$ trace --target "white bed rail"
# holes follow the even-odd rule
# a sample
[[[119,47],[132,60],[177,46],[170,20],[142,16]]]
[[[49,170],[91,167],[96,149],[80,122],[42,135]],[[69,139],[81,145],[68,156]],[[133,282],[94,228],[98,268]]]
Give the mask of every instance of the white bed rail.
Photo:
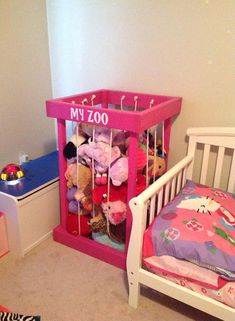
[[[168,171],[139,195],[131,200],[129,204],[133,213],[134,213],[136,206],[144,207],[148,205],[150,209],[150,218],[149,225],[153,218],[153,213],[157,214],[161,211],[162,207],[166,205],[168,202],[174,198],[185,184],[187,175],[187,170],[189,166],[193,159],[193,155],[188,155]]]
[[[193,128],[188,128],[186,132],[187,136],[215,136],[224,137],[228,136],[229,137],[235,137],[235,127],[191,127]]]
[[[175,284],[156,275],[142,268],[142,247],[144,232],[154,218],[161,210],[182,188],[185,185],[186,179],[193,179],[194,166],[200,173],[199,178],[200,183],[206,183],[209,169],[211,171],[210,157],[211,151],[216,154],[212,186],[218,187],[222,176],[223,179],[224,160],[225,156],[229,156],[229,161],[227,167],[227,179],[228,181],[226,189],[230,192],[234,192],[235,180],[235,128],[223,128],[214,127],[210,128],[191,128],[187,130],[189,139],[187,156],[184,158],[138,196],[130,200],[129,204],[133,215],[132,229],[127,258],[127,270],[129,286],[129,304],[134,307],[138,306],[139,295],[140,291],[140,284],[142,284],[178,299],[183,302],[222,319],[222,320],[235,321],[235,310],[223,304]],[[197,169],[196,153],[199,146],[202,154],[200,165]]]
[[[161,210],[163,206],[174,197],[185,184],[188,168],[193,159],[193,155],[188,155],[140,194],[136,197],[130,200],[129,206],[130,206],[133,216],[132,230],[127,257],[127,266],[129,285],[130,292],[129,293],[129,304],[132,306],[137,307],[138,303],[140,287],[139,271],[140,271],[142,264],[142,246],[144,233],[147,226],[151,223],[154,218]]]
[[[200,169],[200,175],[199,182],[202,184],[207,184],[217,188],[221,188],[231,193],[235,193],[235,151],[234,153],[235,145],[235,127],[209,127],[201,128],[189,128],[187,131],[187,135],[189,136],[188,153],[194,156],[197,150],[198,144],[201,144],[203,153],[202,160],[201,168],[197,168],[198,172]],[[187,179],[193,179],[193,173],[194,163],[193,161],[187,174]],[[208,183],[207,176],[211,173],[212,178],[212,182]],[[212,161],[210,157],[213,152],[215,156],[214,164]],[[229,169],[225,175],[224,173],[225,169]],[[226,157],[230,159],[226,164]],[[222,184],[226,179],[226,186]]]

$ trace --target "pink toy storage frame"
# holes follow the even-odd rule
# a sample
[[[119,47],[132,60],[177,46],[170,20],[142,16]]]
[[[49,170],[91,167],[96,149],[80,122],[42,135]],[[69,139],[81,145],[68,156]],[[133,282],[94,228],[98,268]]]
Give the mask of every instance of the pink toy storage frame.
[[[169,150],[170,136],[172,121],[173,117],[180,113],[182,98],[177,97],[143,94],[130,92],[109,90],[103,89],[84,93],[72,96],[50,100],[46,102],[47,117],[57,118],[59,160],[61,222],[53,231],[54,240],[75,249],[104,261],[120,268],[126,269],[126,259],[132,223],[131,211],[128,206],[126,222],[126,236],[125,251],[123,252],[102,244],[83,236],[75,236],[67,232],[66,227],[66,216],[68,212],[68,206],[66,198],[66,181],[64,176],[67,166],[67,161],[63,154],[63,149],[66,144],[66,121],[71,121],[130,131],[128,166],[129,170],[128,180],[127,205],[130,199],[135,196],[136,186],[136,156],[140,133],[149,128],[164,121],[164,145],[167,155]],[[132,111],[109,109],[110,104],[115,105],[119,105],[122,98],[124,106],[135,107],[136,100],[138,104],[138,108]],[[87,102],[86,106],[82,103],[85,98]],[[94,104],[91,97],[95,97]]]

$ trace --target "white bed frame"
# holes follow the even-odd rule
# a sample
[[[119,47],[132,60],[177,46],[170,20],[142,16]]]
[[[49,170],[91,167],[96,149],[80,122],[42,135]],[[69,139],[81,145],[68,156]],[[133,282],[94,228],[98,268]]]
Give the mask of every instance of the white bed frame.
[[[180,190],[184,186],[187,179],[192,179],[195,167],[200,174],[199,182],[203,184],[207,183],[207,174],[211,169],[211,154],[217,153],[217,157],[213,159],[215,163],[213,175],[214,179],[211,185],[215,187],[220,187],[220,183],[224,178],[224,165],[228,173],[226,190],[234,194],[235,180],[235,128],[227,127],[207,127],[205,128],[191,128],[186,131],[189,137],[188,150],[187,156],[167,172],[137,197],[133,198],[129,203],[133,216],[133,223],[127,258],[127,270],[129,286],[129,304],[136,308],[138,304],[140,293],[140,285],[144,285],[158,291],[223,320],[230,321],[235,321],[235,309],[219,302],[197,293],[158,276],[142,268],[142,246],[143,236],[146,228],[161,210]],[[200,162],[196,156],[198,148],[202,151],[202,146],[204,146]],[[199,169],[195,166],[198,162],[201,163]],[[229,158],[228,166],[223,164]]]

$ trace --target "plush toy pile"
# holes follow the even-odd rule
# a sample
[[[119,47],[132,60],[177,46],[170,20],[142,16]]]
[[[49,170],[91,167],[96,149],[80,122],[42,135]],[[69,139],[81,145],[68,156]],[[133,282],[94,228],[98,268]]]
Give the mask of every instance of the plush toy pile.
[[[83,124],[78,124],[71,139],[66,145],[63,152],[68,161],[67,169],[65,173],[65,177],[67,182],[67,195],[69,214],[68,212],[67,230],[74,235],[92,236],[92,238],[102,243],[113,243],[115,248],[115,243],[125,244],[125,226],[127,206],[128,155],[129,132],[114,130],[102,127],[93,127]],[[138,194],[146,188],[146,182],[151,183],[152,180],[162,175],[165,170],[165,161],[160,150],[160,144],[154,148],[150,138],[147,140],[147,132],[140,136],[140,141],[137,156],[137,171],[136,194]],[[147,141],[150,143],[147,147]]]

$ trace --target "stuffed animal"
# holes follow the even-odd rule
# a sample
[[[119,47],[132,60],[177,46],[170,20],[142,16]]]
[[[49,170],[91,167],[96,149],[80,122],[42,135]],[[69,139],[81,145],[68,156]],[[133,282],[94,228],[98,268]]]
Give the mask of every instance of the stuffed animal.
[[[68,213],[67,219],[66,222],[67,226],[66,227],[68,232],[71,234],[75,235],[90,236],[92,231],[91,232],[91,228],[89,222],[91,218],[90,215],[76,215],[72,213]]]
[[[111,239],[119,243],[125,243],[126,235],[126,220],[124,220],[124,221],[117,225],[109,224],[109,232],[108,234]]]
[[[126,157],[121,157],[112,163],[110,169],[110,178],[114,186],[120,186],[122,183],[127,181],[128,177],[128,158]]]
[[[80,202],[77,201],[74,196],[77,191],[77,187],[73,186],[72,187],[67,189],[67,193],[66,197],[68,201],[68,206],[69,212],[77,214],[78,213],[81,211]]]
[[[101,211],[98,214],[90,219],[89,224],[91,228],[92,232],[97,233],[102,233],[107,234],[107,221],[105,217]]]
[[[142,175],[144,174],[138,173],[137,172],[136,187],[136,196],[143,192],[146,188],[146,176]]]
[[[63,150],[63,155],[69,160],[70,160],[76,157],[77,153],[77,147],[85,143],[87,140],[86,138],[80,135],[73,134],[70,139],[70,140],[66,145]]]
[[[83,144],[87,144],[89,139],[89,138],[93,137],[93,126],[87,124],[79,123],[77,127],[74,128],[73,134],[70,139],[69,141],[65,146],[63,150],[63,155],[69,160],[73,160],[77,155],[77,148]],[[128,146],[129,132],[115,129],[114,129],[112,130],[113,134],[112,146],[117,146],[124,155]],[[110,137],[111,130],[107,128],[100,127],[96,127],[95,132],[97,137],[101,134]],[[99,141],[99,136],[98,139]]]
[[[103,212],[105,216],[111,224],[116,225],[117,225],[123,222],[126,218],[126,212],[127,208],[125,203],[121,200],[117,199],[118,200],[113,200],[111,201],[106,198],[105,197],[102,201],[101,205]]]
[[[159,178],[165,172],[166,168],[166,162],[164,158],[157,156],[149,156],[148,165],[148,171],[149,183],[152,183],[154,178]]]
[[[161,139],[160,138],[157,142],[156,147],[157,156],[164,158],[166,157],[166,150],[163,148]]]
[[[127,181],[128,177],[128,158],[126,157],[121,157],[111,165],[110,170],[110,177],[111,181],[114,186],[119,186]],[[142,175],[142,171],[140,172],[137,171],[136,188],[136,195],[140,194],[141,192],[145,190],[146,186],[146,176]],[[160,167],[162,170],[166,169],[162,166],[160,161],[158,161],[156,167],[159,171],[158,173],[157,173],[159,177],[162,173],[161,171],[160,173]],[[150,172],[152,167],[149,170]],[[145,163],[146,165],[146,160]],[[152,166],[152,162],[151,165]]]
[[[126,205],[127,185],[122,185],[117,187],[110,185],[109,196],[108,195],[108,188],[107,184],[102,186],[97,186],[93,191],[93,201],[95,205],[100,206],[105,217],[108,222],[108,232],[110,237],[116,241],[121,242],[125,242],[125,223],[127,207]]]
[[[118,146],[113,146],[115,147],[110,146],[110,130],[106,128],[101,128],[97,127],[95,133],[95,137],[94,141],[89,140],[88,144],[81,145],[78,149],[78,155],[79,159],[85,159],[88,165],[92,168],[92,160],[94,160],[94,166],[96,173],[96,177],[95,182],[99,185],[105,185],[107,182],[107,171],[109,167],[110,163],[114,161],[121,156],[121,152]]]
[[[115,129],[117,130],[113,130],[113,135],[112,146],[118,146],[122,154],[126,154],[126,151],[128,147],[129,141],[129,132],[127,131],[119,130]]]
[[[155,138],[150,128],[150,131],[145,130],[144,132],[139,135],[139,140],[140,146],[144,146],[145,150],[147,147],[147,143],[150,155],[151,153],[154,154],[154,148],[156,152],[156,155],[162,157],[166,156],[165,150],[163,151],[162,141],[160,138],[155,141]],[[153,131],[157,128],[153,127],[152,129]]]
[[[73,131],[73,135],[71,136],[70,140],[65,146],[63,150],[63,154],[65,158],[72,162],[75,157],[76,157],[77,153],[77,148],[81,145],[87,142],[90,136],[85,133],[81,128],[81,124],[80,124],[76,126]]]
[[[80,122],[78,126],[79,134],[81,135],[88,138],[93,136],[93,130],[94,126],[89,124],[81,123]]]
[[[149,183],[151,183],[152,182],[154,177],[157,178],[159,177],[165,172],[166,168],[166,162],[164,158],[158,156],[154,156],[154,152],[152,149],[148,148],[148,173]],[[140,173],[144,175],[146,175],[147,157],[147,149],[145,145],[141,144],[140,143],[137,152],[137,169],[138,173]]]
[[[92,176],[91,169],[88,167],[79,163],[72,163],[74,164],[69,164],[65,173],[65,177],[67,181],[67,188],[71,188],[76,185],[77,189],[75,193],[74,192],[74,197],[77,201],[81,203],[82,207],[88,212],[92,210],[92,202],[91,198],[92,190]]]
[[[109,194],[108,196],[108,188],[107,184],[102,186],[98,186],[94,188],[92,193],[93,197],[93,201],[95,205],[101,206],[103,212],[110,223],[115,225],[119,224],[126,219],[126,203],[127,187],[126,185],[122,185],[118,187],[117,187],[110,185]]]

